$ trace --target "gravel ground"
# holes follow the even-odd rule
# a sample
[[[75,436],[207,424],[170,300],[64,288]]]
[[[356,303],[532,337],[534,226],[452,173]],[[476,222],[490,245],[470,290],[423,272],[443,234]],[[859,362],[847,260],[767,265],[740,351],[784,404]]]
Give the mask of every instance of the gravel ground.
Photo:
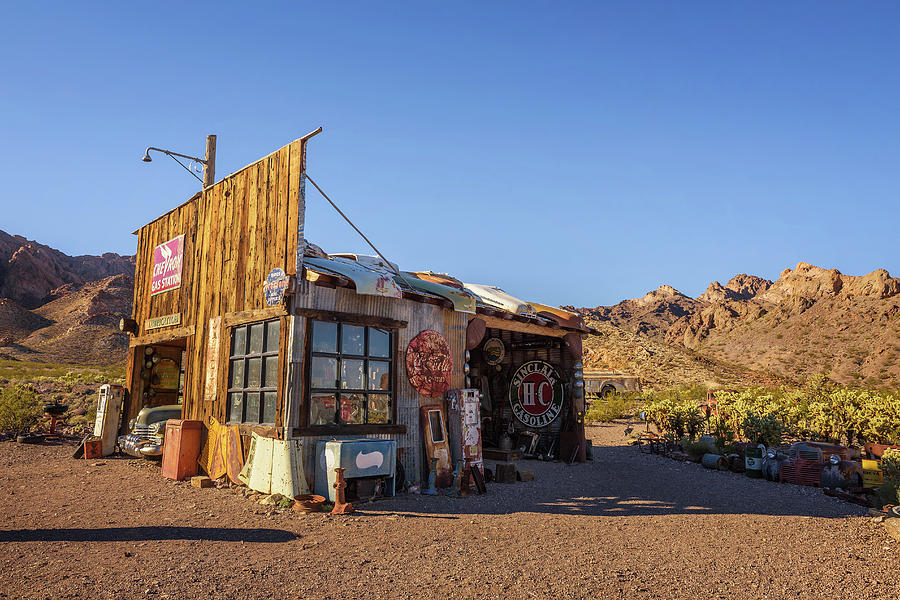
[[[354,515],[339,517],[323,514],[305,516],[256,504],[234,489],[198,489],[161,479],[156,463],[134,459],[71,460],[72,446],[29,446],[0,441],[0,597],[32,598],[235,597],[394,598],[598,597],[607,598],[846,598],[897,599],[900,588],[898,545],[861,508],[824,496],[819,490],[771,483],[644,454],[625,444],[622,424],[588,429],[595,444],[595,462],[575,466],[522,460],[519,467],[535,470],[536,482],[488,485],[488,495],[463,499],[409,495],[362,505]]]

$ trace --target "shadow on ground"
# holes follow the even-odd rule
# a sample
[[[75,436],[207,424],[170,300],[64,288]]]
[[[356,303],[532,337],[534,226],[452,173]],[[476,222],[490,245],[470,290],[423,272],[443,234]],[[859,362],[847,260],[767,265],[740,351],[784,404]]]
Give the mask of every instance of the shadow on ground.
[[[282,543],[296,539],[296,535],[286,530],[212,527],[143,526],[139,527],[118,527],[90,529],[84,528],[40,529],[0,530],[0,542],[33,542],[56,541],[85,542],[130,541],[179,540],[273,543]]]
[[[863,508],[825,496],[821,490],[748,478],[742,474],[706,470],[694,463],[681,463],[660,456],[642,454],[633,446],[594,447],[594,462],[570,465],[558,462],[517,461],[518,468],[532,470],[536,478],[534,482],[510,484],[490,483],[486,495],[469,497],[406,495],[386,499],[367,506],[376,511],[394,511],[403,513],[472,515],[479,514],[543,513],[565,515],[608,516],[705,515],[754,515],[838,518],[865,514]]]

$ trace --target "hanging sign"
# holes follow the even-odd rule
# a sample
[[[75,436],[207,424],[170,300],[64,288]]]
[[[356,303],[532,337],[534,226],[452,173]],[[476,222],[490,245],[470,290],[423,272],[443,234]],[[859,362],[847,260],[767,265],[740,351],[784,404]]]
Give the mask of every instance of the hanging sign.
[[[145,329],[148,330],[156,329],[180,324],[181,312],[173,314],[150,318],[145,321]]]
[[[181,284],[184,243],[184,235],[180,235],[155,247],[153,257],[153,268],[151,282],[151,296],[179,288]]]
[[[170,358],[164,358],[152,368],[152,378],[154,375],[156,380],[152,379],[154,387],[161,390],[178,390],[180,381],[180,368],[176,361]]]
[[[221,333],[222,316],[217,316],[209,320],[209,330],[207,344],[206,364],[204,388],[204,400],[208,402],[213,402],[217,399],[219,363],[219,357]]]
[[[491,338],[486,341],[483,347],[483,354],[486,362],[490,365],[497,365],[502,361],[505,355],[505,347],[501,339],[497,338]]]
[[[281,303],[289,286],[290,279],[283,269],[276,267],[269,272],[263,289],[266,301],[269,306],[275,306]]]
[[[440,398],[449,388],[453,365],[449,344],[440,333],[430,330],[425,330],[416,336],[409,344],[406,355],[407,372],[412,385],[421,394],[430,398]]]
[[[563,392],[561,380],[557,372],[553,366],[543,361],[531,361],[524,364],[517,369],[511,380],[509,391],[509,399],[513,414],[520,422],[529,427],[538,428],[546,426],[553,422],[561,413],[563,401]]]

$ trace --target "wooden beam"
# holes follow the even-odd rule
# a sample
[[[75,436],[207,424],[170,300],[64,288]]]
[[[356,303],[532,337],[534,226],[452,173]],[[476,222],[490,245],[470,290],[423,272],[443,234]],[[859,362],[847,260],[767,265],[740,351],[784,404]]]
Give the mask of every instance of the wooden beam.
[[[190,337],[194,335],[195,330],[194,326],[186,326],[137,337],[130,338],[129,347],[134,347],[138,346],[155,344],[180,338]]]
[[[382,317],[315,309],[303,308],[297,308],[294,313],[296,315],[314,318],[322,321],[339,322],[360,325],[372,326],[391,329],[394,328],[406,328],[409,322]]]
[[[492,316],[485,314],[479,314],[478,317],[484,320],[488,328],[492,328],[527,333],[549,337],[562,338],[566,334],[565,330],[548,327],[532,323],[528,323],[516,320],[509,320]]]
[[[293,432],[295,436],[318,436],[341,435],[384,434],[395,434],[402,435],[407,433],[407,429],[406,425],[400,424],[392,424],[388,425],[380,424],[359,424],[357,425],[329,426],[311,426],[298,428],[294,428]]]
[[[245,323],[257,321],[267,320],[279,317],[285,316],[289,313],[281,303],[280,305],[268,308],[226,313],[223,319],[224,325],[228,327]]]
[[[305,279],[321,286],[330,287],[353,287],[351,280],[342,276],[321,273],[308,269],[304,269],[304,275]]]
[[[238,429],[241,436],[249,436],[255,433],[262,437],[273,438],[278,439],[283,431],[283,427],[261,425],[245,424],[239,424]]]

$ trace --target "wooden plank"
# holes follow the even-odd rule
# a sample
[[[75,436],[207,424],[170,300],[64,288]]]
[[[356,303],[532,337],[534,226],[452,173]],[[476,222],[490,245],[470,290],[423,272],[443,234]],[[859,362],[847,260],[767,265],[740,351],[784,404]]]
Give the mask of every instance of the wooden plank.
[[[288,314],[283,305],[261,309],[256,309],[245,311],[238,311],[225,314],[223,320],[225,326],[229,327],[241,324],[286,316]]]
[[[290,268],[289,273],[296,273],[298,232],[299,224],[305,210],[305,203],[301,201],[301,182],[304,154],[303,143],[296,141],[289,145],[289,200],[288,213],[289,219],[287,236],[288,240],[287,255]]]
[[[352,287],[353,285],[350,279],[342,276],[316,272],[306,268],[303,268],[303,275],[306,280],[322,285],[330,287],[334,287],[338,286],[343,287]]]
[[[277,265],[286,271],[290,272],[286,259],[287,253],[288,209],[289,204],[288,199],[289,178],[288,165],[288,152],[283,148],[278,154],[277,186],[276,193],[276,236],[274,241],[277,249],[276,259]]]
[[[249,282],[252,287],[248,296],[248,305],[244,307],[244,310],[263,307],[262,286],[267,273],[266,268],[268,242],[267,233],[267,214],[268,164],[266,159],[257,164],[258,171],[256,216],[257,222],[257,246],[253,267],[252,276]]]
[[[330,426],[311,426],[296,428],[293,430],[294,436],[323,436],[346,435],[381,434],[404,434],[408,431],[406,424],[378,425],[358,424],[356,425]]]
[[[484,314],[480,314],[476,317],[483,319],[488,327],[493,328],[552,337],[562,338],[568,331],[560,329],[555,329],[534,324],[521,322],[516,320],[508,320]],[[476,318],[473,314],[470,318]]]
[[[280,424],[284,422],[283,420],[285,405],[286,390],[285,383],[285,375],[290,356],[289,322],[290,320],[286,315],[280,318],[279,335],[279,343],[278,364],[277,368],[278,374],[276,396],[276,408],[275,423]]]
[[[129,347],[132,348],[143,345],[150,345],[187,337],[195,335],[195,328],[192,324],[185,326],[167,330],[156,333],[147,334],[137,337],[132,337],[129,341]]]
[[[266,250],[266,256],[265,265],[261,274],[263,282],[268,274],[273,268],[281,266],[277,259],[278,252],[277,251],[278,244],[277,229],[278,215],[277,206],[277,157],[274,155],[269,157],[267,163],[268,173],[266,193],[266,210],[265,214],[267,235],[265,244]]]
[[[372,326],[393,329],[393,328],[402,329],[407,327],[408,321],[399,320],[375,315],[370,315],[332,311],[319,309],[299,308],[294,310],[295,315],[315,318],[319,320],[335,322],[342,322],[351,324]]]
[[[240,305],[235,307],[240,310],[247,310],[250,306],[252,291],[255,287],[253,278],[258,248],[257,232],[258,220],[258,167],[254,166],[248,173],[248,184],[246,202],[248,217],[247,223],[248,239],[247,254],[243,257],[245,261],[244,294]]]
[[[249,250],[249,237],[248,233],[249,211],[247,197],[249,186],[249,174],[243,171],[237,176],[238,190],[236,197],[237,206],[240,211],[240,219],[235,221],[240,224],[234,234],[239,241],[238,253],[235,259],[235,285],[233,293],[235,298],[234,310],[244,310],[244,292],[246,285],[245,267]]]

